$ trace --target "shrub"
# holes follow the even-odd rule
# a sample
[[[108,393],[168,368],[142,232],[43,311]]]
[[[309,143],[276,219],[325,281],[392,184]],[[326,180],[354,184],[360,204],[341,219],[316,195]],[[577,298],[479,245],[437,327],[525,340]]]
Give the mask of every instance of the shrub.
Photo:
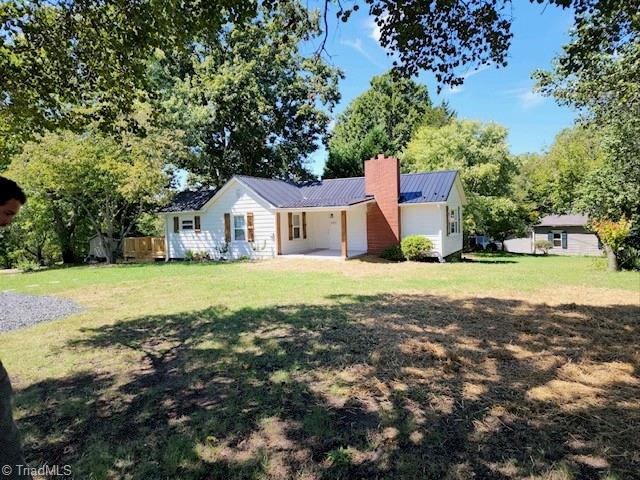
[[[406,260],[401,248],[399,245],[394,245],[387,248],[380,254],[380,257],[387,260],[396,262],[400,262]]]
[[[193,260],[195,261],[202,262],[209,261],[212,259],[210,254],[208,251],[204,250],[203,251],[194,253],[193,256]]]
[[[552,243],[547,240],[536,240],[534,243],[534,253],[541,251],[543,255],[547,255],[549,250],[552,248]]]
[[[22,258],[22,259],[18,260],[16,264],[16,267],[23,272],[31,272],[37,270],[39,267],[38,263],[32,260],[30,260]]]
[[[402,252],[408,260],[417,261],[424,259],[429,256],[429,252],[432,250],[433,246],[432,242],[424,236],[418,235],[411,235],[402,240],[401,247]]]
[[[185,251],[185,255],[184,257],[185,261],[192,261],[195,259],[195,255],[193,251],[189,249]]]

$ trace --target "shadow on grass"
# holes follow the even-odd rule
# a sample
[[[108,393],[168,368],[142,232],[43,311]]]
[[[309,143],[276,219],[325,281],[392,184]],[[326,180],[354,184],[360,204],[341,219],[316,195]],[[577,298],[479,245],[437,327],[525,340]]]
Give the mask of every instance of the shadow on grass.
[[[69,348],[132,350],[140,354],[139,362],[125,371],[102,377],[88,371],[62,379],[49,379],[20,391],[16,402],[24,413],[20,423],[27,437],[27,452],[32,464],[72,464],[77,478],[284,479],[423,479],[604,478],[638,478],[640,467],[637,309],[631,306],[596,307],[571,304],[555,306],[492,298],[452,299],[438,296],[385,295],[379,296],[332,296],[328,305],[290,305],[232,310],[219,307],[173,315],[144,317],[85,331],[86,338],[70,343]]]

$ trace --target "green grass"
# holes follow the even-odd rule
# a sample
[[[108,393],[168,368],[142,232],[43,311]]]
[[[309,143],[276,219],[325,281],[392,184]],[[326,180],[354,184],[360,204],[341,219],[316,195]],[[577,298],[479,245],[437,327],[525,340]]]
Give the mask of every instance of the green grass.
[[[31,465],[70,463],[76,478],[114,479],[181,478],[187,479],[464,478],[637,478],[639,445],[632,426],[640,421],[637,339],[640,274],[633,272],[607,273],[599,258],[478,255],[470,262],[443,264],[388,264],[355,259],[346,263],[285,261],[254,263],[125,265],[110,267],[79,267],[13,275],[0,274],[0,290],[64,296],[78,301],[86,310],[73,317],[0,335],[1,357],[17,389],[16,410]]]

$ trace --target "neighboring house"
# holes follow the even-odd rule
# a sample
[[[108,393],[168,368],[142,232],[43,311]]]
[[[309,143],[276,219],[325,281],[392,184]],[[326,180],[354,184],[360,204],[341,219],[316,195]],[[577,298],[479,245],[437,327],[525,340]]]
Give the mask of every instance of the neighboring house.
[[[596,234],[588,229],[588,216],[577,214],[567,215],[549,215],[542,218],[531,230],[529,237],[509,239],[505,241],[505,249],[510,252],[523,253],[540,253],[534,251],[535,242],[541,240],[547,240],[552,246],[548,253],[559,255],[586,255],[597,256],[603,253],[602,246]]]
[[[588,223],[589,219],[587,215],[571,214],[569,215],[551,215],[543,217],[538,224],[533,227],[534,236],[532,241],[543,240],[547,240],[553,245],[548,253],[563,255],[592,255],[597,256],[603,253],[602,246],[596,234],[588,229]]]
[[[462,207],[466,199],[457,171],[448,171],[400,175],[398,159],[381,156],[365,161],[365,176],[294,184],[280,180],[236,175],[217,191],[209,190],[187,191],[179,193],[173,202],[160,213],[165,217],[166,259],[184,258],[187,251],[208,253],[214,258],[266,258],[282,255],[304,254],[347,258],[367,253],[377,254],[409,235],[424,235],[433,242],[433,256],[443,258],[462,250]]]

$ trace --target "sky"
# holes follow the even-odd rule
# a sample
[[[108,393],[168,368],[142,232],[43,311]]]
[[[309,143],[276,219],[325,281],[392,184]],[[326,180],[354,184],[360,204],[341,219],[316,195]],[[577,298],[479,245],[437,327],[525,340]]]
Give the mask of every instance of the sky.
[[[537,69],[550,69],[554,57],[561,52],[561,48],[568,40],[568,32],[573,23],[573,13],[557,7],[533,4],[523,0],[513,2],[513,36],[507,67],[499,69],[492,67],[477,71],[468,70],[464,85],[453,89],[444,87],[440,94],[436,94],[436,83],[432,74],[422,71],[416,80],[427,86],[434,105],[446,100],[459,118],[495,122],[508,128],[508,141],[512,153],[540,152],[551,145],[556,134],[561,130],[572,125],[576,116],[574,110],[556,105],[553,99],[532,92],[531,73]],[[326,47],[328,52],[327,61],[341,69],[346,77],[340,83],[341,100],[333,112],[334,118],[357,96],[367,90],[372,77],[383,73],[391,67],[392,60],[378,42],[379,33],[371,17],[362,9],[353,13],[348,22],[331,22]],[[325,149],[321,148],[310,156],[310,168],[314,174],[321,175],[327,156]]]

